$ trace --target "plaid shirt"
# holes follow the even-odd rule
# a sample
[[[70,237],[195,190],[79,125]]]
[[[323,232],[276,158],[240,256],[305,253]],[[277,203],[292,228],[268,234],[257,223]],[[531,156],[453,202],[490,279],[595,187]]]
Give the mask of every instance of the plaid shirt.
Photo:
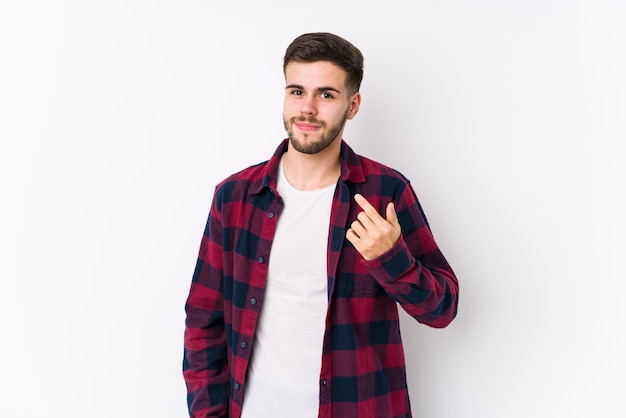
[[[411,417],[397,304],[419,322],[434,327],[445,327],[455,318],[458,299],[458,282],[451,268],[437,246],[415,194],[407,179],[396,171],[356,154],[343,140],[341,150],[341,172],[332,203],[327,252],[328,306],[319,383],[319,417]],[[263,300],[271,246],[283,205],[276,188],[279,160],[288,147],[285,139],[269,161],[248,168],[227,178],[216,187],[186,306],[186,322],[183,373],[187,386],[190,417],[240,417],[247,371],[253,346],[256,325]],[[373,260],[365,261],[345,237],[347,228],[361,210],[352,198],[358,192],[384,215],[387,203],[393,200],[403,234],[390,251]]]

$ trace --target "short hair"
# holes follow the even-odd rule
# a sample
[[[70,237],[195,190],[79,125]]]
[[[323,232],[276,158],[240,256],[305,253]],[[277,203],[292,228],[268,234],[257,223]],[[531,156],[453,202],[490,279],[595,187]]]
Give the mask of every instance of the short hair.
[[[328,61],[342,68],[347,73],[346,86],[352,93],[359,91],[363,75],[363,65],[364,59],[361,51],[348,41],[343,38],[333,34],[324,32],[318,32],[303,34],[294,39],[291,44],[287,47],[283,61],[283,73],[290,62],[299,62],[308,63],[320,61]]]

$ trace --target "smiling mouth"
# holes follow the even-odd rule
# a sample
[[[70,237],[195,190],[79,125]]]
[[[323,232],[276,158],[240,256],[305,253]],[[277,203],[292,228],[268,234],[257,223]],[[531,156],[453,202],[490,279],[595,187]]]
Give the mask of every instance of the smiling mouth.
[[[302,123],[296,122],[295,124],[298,129],[304,131],[312,131],[317,130],[321,127],[318,125],[307,123]]]

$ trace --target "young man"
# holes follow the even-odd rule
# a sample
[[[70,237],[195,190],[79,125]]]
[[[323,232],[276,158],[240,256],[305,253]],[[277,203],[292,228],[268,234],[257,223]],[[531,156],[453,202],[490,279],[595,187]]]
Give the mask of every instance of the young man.
[[[328,32],[299,35],[286,50],[283,67],[285,77],[284,124],[288,134],[269,161],[248,168],[225,179],[216,188],[186,306],[184,373],[187,386],[190,417],[341,417],[411,417],[397,305],[420,322],[433,327],[446,327],[456,315],[459,282],[436,244],[414,192],[407,179],[394,170],[354,153],[342,138],[345,123],[357,114],[361,101],[359,89],[363,73],[363,58],[359,50],[347,41]]]

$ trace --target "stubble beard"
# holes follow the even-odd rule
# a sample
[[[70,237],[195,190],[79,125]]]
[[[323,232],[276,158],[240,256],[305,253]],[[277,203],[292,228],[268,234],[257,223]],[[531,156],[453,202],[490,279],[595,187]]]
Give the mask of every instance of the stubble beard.
[[[338,137],[346,122],[348,110],[347,109],[339,123],[332,126],[327,130],[327,123],[314,118],[298,117],[299,118],[293,117],[288,121],[284,119],[283,122],[289,138],[291,146],[297,151],[306,154],[315,154],[321,152],[334,142]],[[300,141],[296,136],[293,128],[296,122],[302,122],[313,123],[321,126],[322,133],[319,140],[310,142]],[[301,133],[306,140],[312,134]]]

